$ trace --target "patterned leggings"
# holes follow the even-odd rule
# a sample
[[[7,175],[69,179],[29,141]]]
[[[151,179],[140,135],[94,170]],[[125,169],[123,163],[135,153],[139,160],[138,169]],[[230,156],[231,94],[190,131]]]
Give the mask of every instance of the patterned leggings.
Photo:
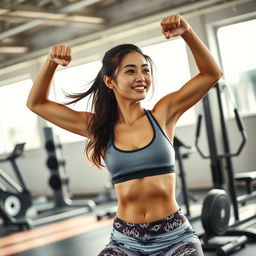
[[[124,221],[115,216],[113,227],[109,244],[100,252],[98,256],[203,256],[202,248],[198,238],[187,219],[182,213],[180,209],[178,211],[171,215],[160,220],[149,223],[136,224]]]

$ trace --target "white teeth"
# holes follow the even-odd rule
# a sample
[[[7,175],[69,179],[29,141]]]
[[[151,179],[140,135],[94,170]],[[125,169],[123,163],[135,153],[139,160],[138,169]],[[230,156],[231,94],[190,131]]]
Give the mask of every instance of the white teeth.
[[[140,87],[134,87],[134,89],[138,89],[141,90],[145,88],[144,86]]]

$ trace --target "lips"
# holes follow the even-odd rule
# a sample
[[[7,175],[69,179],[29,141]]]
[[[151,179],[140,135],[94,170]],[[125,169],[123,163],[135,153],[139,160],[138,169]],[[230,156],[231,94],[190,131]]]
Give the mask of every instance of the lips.
[[[137,87],[144,87],[144,89],[148,86],[145,85],[137,85],[132,87],[133,89]]]

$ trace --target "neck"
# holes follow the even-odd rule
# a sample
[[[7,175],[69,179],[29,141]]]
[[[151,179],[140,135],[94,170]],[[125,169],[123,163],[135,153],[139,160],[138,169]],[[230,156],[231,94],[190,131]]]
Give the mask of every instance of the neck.
[[[140,104],[135,104],[137,105],[123,106],[118,106],[118,121],[119,123],[123,123],[128,125],[132,125],[134,122],[140,118],[145,115],[145,112],[143,108]]]

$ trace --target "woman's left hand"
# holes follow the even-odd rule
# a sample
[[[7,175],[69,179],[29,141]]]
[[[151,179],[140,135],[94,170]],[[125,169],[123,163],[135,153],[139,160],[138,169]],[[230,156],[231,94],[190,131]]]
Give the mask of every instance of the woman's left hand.
[[[186,20],[180,15],[172,15],[162,19],[161,23],[160,23],[162,28],[162,32],[166,39],[170,39],[171,37],[175,37],[180,36],[184,33],[190,30],[190,26]]]

